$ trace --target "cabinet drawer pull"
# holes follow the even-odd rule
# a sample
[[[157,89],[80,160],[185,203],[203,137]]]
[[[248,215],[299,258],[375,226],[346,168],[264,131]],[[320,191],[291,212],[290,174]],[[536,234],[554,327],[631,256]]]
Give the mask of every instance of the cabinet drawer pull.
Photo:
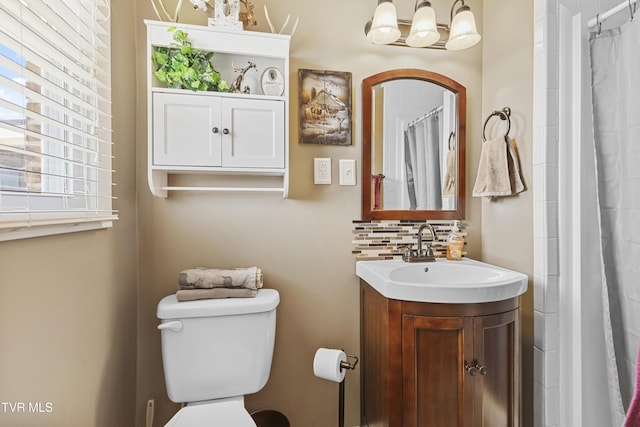
[[[228,135],[230,132],[228,128],[224,128],[223,130],[223,134]]]
[[[216,134],[219,132],[219,128],[217,127],[213,127],[212,130],[213,133]]]

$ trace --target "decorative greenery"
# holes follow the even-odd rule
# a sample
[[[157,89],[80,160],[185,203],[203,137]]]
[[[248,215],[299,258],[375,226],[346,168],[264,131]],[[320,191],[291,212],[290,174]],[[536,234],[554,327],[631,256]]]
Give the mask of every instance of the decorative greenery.
[[[213,67],[211,60],[214,52],[206,52],[193,48],[187,39],[188,33],[171,26],[168,31],[173,33],[173,42],[169,47],[157,46],[151,58],[156,70],[154,74],[161,82],[166,83],[169,88],[190,89],[194,91],[228,91],[229,87],[226,81],[222,80],[220,75]]]

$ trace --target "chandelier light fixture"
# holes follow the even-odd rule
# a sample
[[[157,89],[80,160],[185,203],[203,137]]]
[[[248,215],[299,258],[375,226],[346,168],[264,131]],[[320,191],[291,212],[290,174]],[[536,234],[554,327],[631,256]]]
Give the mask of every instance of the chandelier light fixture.
[[[476,29],[475,18],[469,6],[465,5],[464,0],[454,0],[450,13],[450,25],[441,24],[436,21],[435,13],[429,0],[416,0],[414,16],[411,21],[397,18],[396,10],[392,0],[379,0],[372,19],[365,24],[365,35],[372,44],[391,44],[391,45],[453,50],[463,50],[471,47],[478,43],[481,38]],[[460,2],[459,8],[455,6]]]

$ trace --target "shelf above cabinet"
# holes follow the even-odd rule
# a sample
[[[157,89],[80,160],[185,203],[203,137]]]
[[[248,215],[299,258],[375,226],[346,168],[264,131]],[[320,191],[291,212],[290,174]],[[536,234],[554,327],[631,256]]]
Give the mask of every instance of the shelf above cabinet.
[[[172,169],[168,167],[150,168],[148,179],[151,192],[154,196],[165,198],[172,192],[191,191],[205,193],[225,192],[250,193],[272,193],[281,194],[283,198],[287,198],[289,190],[288,172],[284,170],[258,170],[249,172],[245,170],[227,170],[213,173],[209,170],[204,170],[200,168],[180,169]]]
[[[284,101],[286,100],[284,96],[278,96],[258,94],[251,93],[247,94],[241,93],[219,92],[210,91],[206,92],[202,91],[193,91],[185,89],[177,89],[162,87],[151,87],[151,93],[153,94],[160,93],[173,94],[196,95],[205,97],[210,96],[224,98],[249,99]]]
[[[228,53],[236,55],[251,55],[257,57],[288,58],[290,39],[289,35],[276,34],[253,31],[179,23],[173,23],[150,20],[144,20],[147,27],[147,44],[154,46],[169,46],[173,42],[172,33],[167,30],[173,26],[188,33],[188,41],[196,48],[217,53]]]

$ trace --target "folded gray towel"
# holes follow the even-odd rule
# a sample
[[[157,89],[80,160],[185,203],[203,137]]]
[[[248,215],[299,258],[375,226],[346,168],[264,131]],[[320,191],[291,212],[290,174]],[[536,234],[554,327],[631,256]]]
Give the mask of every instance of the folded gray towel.
[[[262,287],[263,282],[261,269],[255,267],[231,269],[211,269],[200,267],[181,271],[178,278],[178,283],[179,289],[201,289],[224,288],[235,288],[258,289]]]
[[[177,300],[181,302],[205,299],[240,298],[247,298],[256,297],[258,291],[255,289],[239,288],[214,288],[210,289],[177,290],[176,294]]]

